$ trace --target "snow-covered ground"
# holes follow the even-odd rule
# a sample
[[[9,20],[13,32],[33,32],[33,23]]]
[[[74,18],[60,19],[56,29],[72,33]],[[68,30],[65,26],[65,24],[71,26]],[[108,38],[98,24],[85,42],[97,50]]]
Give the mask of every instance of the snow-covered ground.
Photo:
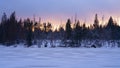
[[[118,48],[94,48],[96,49],[92,48],[14,48],[4,47],[0,47],[0,68],[120,68],[120,49]]]

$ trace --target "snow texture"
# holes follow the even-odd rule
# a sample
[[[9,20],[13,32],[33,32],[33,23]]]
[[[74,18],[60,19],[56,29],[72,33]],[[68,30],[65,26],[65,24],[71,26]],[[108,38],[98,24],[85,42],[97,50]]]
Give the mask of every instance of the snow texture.
[[[0,68],[120,68],[120,49],[118,48],[94,48],[96,49],[92,48],[19,48],[19,47],[17,48],[3,47],[1,45],[0,50]]]

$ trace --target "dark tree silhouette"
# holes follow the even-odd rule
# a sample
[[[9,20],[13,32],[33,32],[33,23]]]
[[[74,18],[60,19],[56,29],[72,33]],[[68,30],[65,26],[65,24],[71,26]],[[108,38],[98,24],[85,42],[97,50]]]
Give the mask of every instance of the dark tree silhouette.
[[[93,35],[94,39],[99,39],[99,31],[98,33],[99,29],[99,24],[98,15],[96,13],[94,22],[93,27],[94,25]]]
[[[46,48],[49,43],[48,42],[49,39],[52,47],[56,46],[54,45],[53,44],[53,40],[61,40],[61,45],[65,45],[65,47],[79,47],[81,45],[81,41],[88,40],[95,40],[93,41],[98,42],[94,46],[99,45],[99,40],[104,40],[109,41],[120,40],[120,27],[115,20],[111,17],[110,18],[107,24],[108,25],[99,25],[98,15],[96,13],[95,17],[94,24],[89,25],[91,26],[86,27],[86,24],[80,25],[80,22],[76,20],[76,23],[75,21],[74,25],[72,29],[71,21],[72,20],[68,19],[65,26],[65,30],[63,26],[60,26],[60,28],[55,30],[54,32],[52,29],[52,24],[48,22],[49,23],[44,23],[42,24],[35,21],[34,20],[34,24],[28,17],[28,19],[23,21],[21,18],[19,21],[17,21],[15,12],[14,12],[9,16],[11,17],[7,17],[6,13],[3,13],[2,18],[1,16],[0,31],[0,44],[4,44],[8,46],[21,42],[23,43],[25,39],[26,41],[27,47],[33,46],[31,45],[33,44],[32,41],[35,40],[40,40],[41,42],[38,43],[46,42],[45,45]],[[34,28],[34,31],[31,30]],[[40,45],[41,47],[41,44]]]
[[[94,23],[93,25],[95,29],[98,28],[99,28],[99,24],[98,15],[96,13]]]
[[[82,39],[83,34],[82,36],[82,27],[80,26],[80,22],[78,21],[75,25],[75,30],[74,28],[75,33],[74,37],[75,35],[74,39],[75,37],[75,42],[78,43],[76,44],[80,46],[80,43]]]
[[[33,36],[32,32],[33,34],[32,29],[33,23],[29,20],[31,19],[27,19],[25,22],[26,32],[26,37],[27,47],[33,46],[32,45],[32,41]]]
[[[114,22],[112,17],[111,16],[106,27],[107,36],[109,40],[114,40],[119,38],[117,37],[120,37],[120,34],[119,36],[120,33],[119,34],[118,31],[119,33],[120,31],[119,31],[120,27]]]
[[[0,32],[0,42],[3,43],[6,41],[6,29],[7,29],[5,25],[7,22],[7,17],[6,13],[3,13],[2,19],[1,19]]]
[[[72,33],[71,35],[72,30],[71,25],[71,21],[72,20],[68,19],[66,25],[65,30],[66,28],[66,39],[69,40],[71,39]]]

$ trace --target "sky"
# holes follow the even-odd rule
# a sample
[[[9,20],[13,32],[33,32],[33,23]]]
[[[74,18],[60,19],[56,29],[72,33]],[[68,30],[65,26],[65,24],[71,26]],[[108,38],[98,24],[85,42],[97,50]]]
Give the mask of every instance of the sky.
[[[98,17],[101,22],[103,16],[105,23],[111,15],[112,16],[118,21],[119,24],[120,22],[120,0],[0,0],[0,18],[4,12],[9,16],[13,11],[15,11],[18,19],[23,18],[21,19],[26,19],[27,17],[33,19],[33,17],[34,15],[37,21],[40,16],[43,23],[44,22],[50,22],[57,25],[60,24],[64,24],[67,20],[69,18],[74,22],[75,17],[80,20],[81,23],[85,22],[87,24],[93,23],[94,21],[94,17],[97,12],[98,16]],[[104,22],[101,23],[104,24]]]

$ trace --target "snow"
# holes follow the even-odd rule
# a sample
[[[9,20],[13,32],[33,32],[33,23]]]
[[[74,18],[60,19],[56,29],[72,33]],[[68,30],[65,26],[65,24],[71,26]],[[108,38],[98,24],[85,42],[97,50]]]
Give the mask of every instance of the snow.
[[[18,48],[20,47],[16,48],[4,47],[0,47],[0,68],[120,68],[120,49],[118,48],[94,48],[96,49],[92,48]]]

